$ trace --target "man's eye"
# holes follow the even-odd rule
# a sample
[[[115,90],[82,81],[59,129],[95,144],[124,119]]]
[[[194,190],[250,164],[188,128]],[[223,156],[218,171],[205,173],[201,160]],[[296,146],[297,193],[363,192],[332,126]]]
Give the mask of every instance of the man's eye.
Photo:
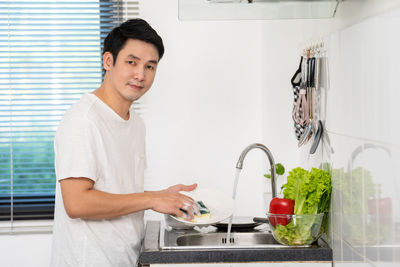
[[[154,66],[150,65],[148,65],[147,68],[151,70],[154,70],[155,69]]]
[[[128,64],[135,64],[135,61],[128,61]]]

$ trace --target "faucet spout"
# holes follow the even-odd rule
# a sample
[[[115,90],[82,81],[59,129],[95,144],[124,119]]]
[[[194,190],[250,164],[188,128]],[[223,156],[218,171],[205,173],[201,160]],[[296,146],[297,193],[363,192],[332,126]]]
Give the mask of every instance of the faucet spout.
[[[265,152],[268,158],[271,168],[271,177],[272,197],[276,197],[276,177],[275,164],[274,159],[272,154],[268,148],[262,144],[256,143],[255,143],[246,147],[242,152],[236,165],[237,170],[238,169],[242,169],[243,167],[243,162],[246,156],[249,151],[256,148],[260,149]]]

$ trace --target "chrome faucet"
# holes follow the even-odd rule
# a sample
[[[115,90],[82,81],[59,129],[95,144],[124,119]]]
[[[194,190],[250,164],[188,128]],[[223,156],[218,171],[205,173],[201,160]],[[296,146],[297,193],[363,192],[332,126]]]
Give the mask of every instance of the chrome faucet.
[[[254,143],[245,148],[242,152],[236,165],[236,168],[241,170],[243,167],[243,162],[246,156],[249,151],[255,148],[258,148],[264,151],[268,157],[271,168],[271,177],[272,197],[276,197],[276,183],[275,179],[276,175],[274,158],[273,158],[272,154],[269,149],[265,146],[261,144],[257,143]]]

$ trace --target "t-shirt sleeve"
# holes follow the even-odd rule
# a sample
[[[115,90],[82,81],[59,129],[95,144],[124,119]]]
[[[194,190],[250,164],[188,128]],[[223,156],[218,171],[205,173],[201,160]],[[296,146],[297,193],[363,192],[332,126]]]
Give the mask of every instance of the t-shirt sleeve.
[[[57,179],[58,181],[70,177],[84,177],[96,181],[98,176],[97,173],[96,146],[96,130],[92,124],[83,118],[72,118],[66,115],[63,119],[58,127],[54,143],[55,157],[55,168]]]

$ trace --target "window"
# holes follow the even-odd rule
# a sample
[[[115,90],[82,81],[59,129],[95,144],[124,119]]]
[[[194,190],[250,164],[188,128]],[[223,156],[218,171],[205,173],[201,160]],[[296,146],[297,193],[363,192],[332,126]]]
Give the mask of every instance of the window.
[[[138,15],[138,1],[98,0],[88,0],[80,1],[66,0],[60,1],[40,0],[0,1],[0,220],[37,219],[53,218],[55,186],[53,139],[59,122],[65,111],[85,93],[96,89],[102,81],[101,53],[102,41],[111,28],[123,20]]]

